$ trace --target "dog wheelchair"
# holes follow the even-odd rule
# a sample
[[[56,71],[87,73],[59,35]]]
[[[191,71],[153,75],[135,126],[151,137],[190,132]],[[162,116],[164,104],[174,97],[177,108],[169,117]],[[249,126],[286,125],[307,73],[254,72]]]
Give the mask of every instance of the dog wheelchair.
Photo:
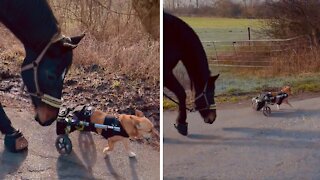
[[[271,114],[271,108],[268,106],[271,105],[277,104],[280,105],[284,99],[288,97],[288,94],[283,92],[278,93],[276,96],[273,96],[271,92],[265,92],[267,93],[263,93],[256,97],[252,98],[251,104],[253,109],[257,111],[259,111],[262,109],[263,114],[266,116],[270,116]]]
[[[85,131],[96,132],[96,129],[112,130],[117,132],[121,131],[120,127],[112,126],[108,125],[91,123],[90,120],[91,115],[94,111],[92,107],[88,106],[84,106],[81,110],[74,108],[62,108],[60,109],[56,123],[56,132],[58,136],[56,139],[55,145],[57,150],[60,154],[70,154],[72,151],[72,143],[69,137],[69,134],[76,130],[81,131]]]

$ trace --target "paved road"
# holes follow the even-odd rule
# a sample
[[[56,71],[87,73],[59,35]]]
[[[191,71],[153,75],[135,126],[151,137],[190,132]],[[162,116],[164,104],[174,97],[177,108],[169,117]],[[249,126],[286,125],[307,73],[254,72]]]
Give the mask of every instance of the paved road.
[[[71,137],[74,151],[69,156],[60,156],[56,150],[54,144],[56,138],[55,129],[55,124],[51,127],[42,127],[35,122],[29,112],[22,110],[6,108],[8,114],[12,119],[14,124],[17,128],[21,129],[26,137],[29,141],[29,150],[21,154],[15,154],[5,151],[3,145],[3,140],[4,136],[0,135],[0,179],[109,179],[143,179],[150,180],[154,179],[158,180],[160,176],[160,153],[149,146],[136,143],[130,143],[137,155],[137,159],[129,159],[126,154],[122,145],[116,145],[115,150],[108,158],[104,158],[102,151],[107,141],[100,136],[88,133],[84,133],[72,132]]]
[[[211,125],[205,124],[198,113],[192,113],[188,114],[189,127],[189,137],[180,136],[173,127],[173,123],[176,116],[176,112],[164,112],[164,179],[238,179],[313,179],[320,179],[320,98],[312,98],[292,102],[294,108],[292,109],[284,105],[283,110],[277,111],[276,107],[272,107],[273,111],[271,117],[267,118],[260,112],[255,112],[246,104],[241,104],[232,108],[225,108],[218,110],[218,117],[215,123]]]

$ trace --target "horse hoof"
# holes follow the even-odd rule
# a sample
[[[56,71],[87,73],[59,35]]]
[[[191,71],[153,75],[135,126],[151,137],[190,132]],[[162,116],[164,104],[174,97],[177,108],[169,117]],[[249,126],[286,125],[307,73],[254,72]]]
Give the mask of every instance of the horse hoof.
[[[208,124],[213,124],[213,123],[215,120],[211,121],[203,121]]]
[[[174,124],[174,126],[178,131],[181,135],[187,136],[188,134],[188,123],[184,124]]]
[[[5,135],[4,143],[7,150],[15,153],[27,150],[28,146],[28,144],[25,138],[24,138],[22,133],[18,130],[13,133],[14,134],[9,134]],[[25,141],[25,143],[19,146],[18,144],[18,147],[16,143],[19,143],[20,140],[20,143]]]

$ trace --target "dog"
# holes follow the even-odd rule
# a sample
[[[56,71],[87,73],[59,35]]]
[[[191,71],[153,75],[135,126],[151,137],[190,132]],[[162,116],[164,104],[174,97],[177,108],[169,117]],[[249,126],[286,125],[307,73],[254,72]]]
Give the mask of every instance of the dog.
[[[276,98],[277,109],[280,110],[280,105],[284,103],[288,105],[293,108],[293,106],[289,103],[288,99],[290,95],[292,95],[291,91],[291,87],[289,86],[285,86],[279,91],[281,92],[271,92],[271,95]]]
[[[143,112],[136,110],[134,115],[120,114],[117,118],[99,110],[94,110],[90,117],[90,122],[97,124],[105,124],[103,125],[109,124],[113,126],[115,125],[121,128],[120,132],[116,132],[112,130],[107,130],[96,128],[96,132],[104,137],[108,140],[108,145],[103,149],[103,153],[106,155],[110,154],[114,148],[115,144],[118,142],[122,142],[127,152],[129,157],[132,158],[136,156],[136,155],[131,149],[129,145],[129,139],[143,139],[150,140],[154,136],[159,139],[159,135],[153,124],[149,119],[144,116]]]

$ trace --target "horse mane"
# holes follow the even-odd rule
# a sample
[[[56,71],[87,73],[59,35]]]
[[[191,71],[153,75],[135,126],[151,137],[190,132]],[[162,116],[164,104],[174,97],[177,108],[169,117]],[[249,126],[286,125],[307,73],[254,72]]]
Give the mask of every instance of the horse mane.
[[[47,1],[45,0],[34,0],[30,1],[18,0],[2,0],[0,3],[0,21],[23,43],[25,47],[31,48],[37,52],[41,51],[48,42],[49,42],[53,35],[60,31],[57,21]]]
[[[169,15],[170,19],[174,24],[176,29],[178,29],[179,33],[178,42],[183,43],[180,44],[182,55],[181,60],[187,70],[190,80],[190,87],[192,91],[202,91],[203,86],[207,81],[210,75],[210,71],[208,65],[208,60],[200,39],[193,29],[186,23],[180,19],[174,16]]]

